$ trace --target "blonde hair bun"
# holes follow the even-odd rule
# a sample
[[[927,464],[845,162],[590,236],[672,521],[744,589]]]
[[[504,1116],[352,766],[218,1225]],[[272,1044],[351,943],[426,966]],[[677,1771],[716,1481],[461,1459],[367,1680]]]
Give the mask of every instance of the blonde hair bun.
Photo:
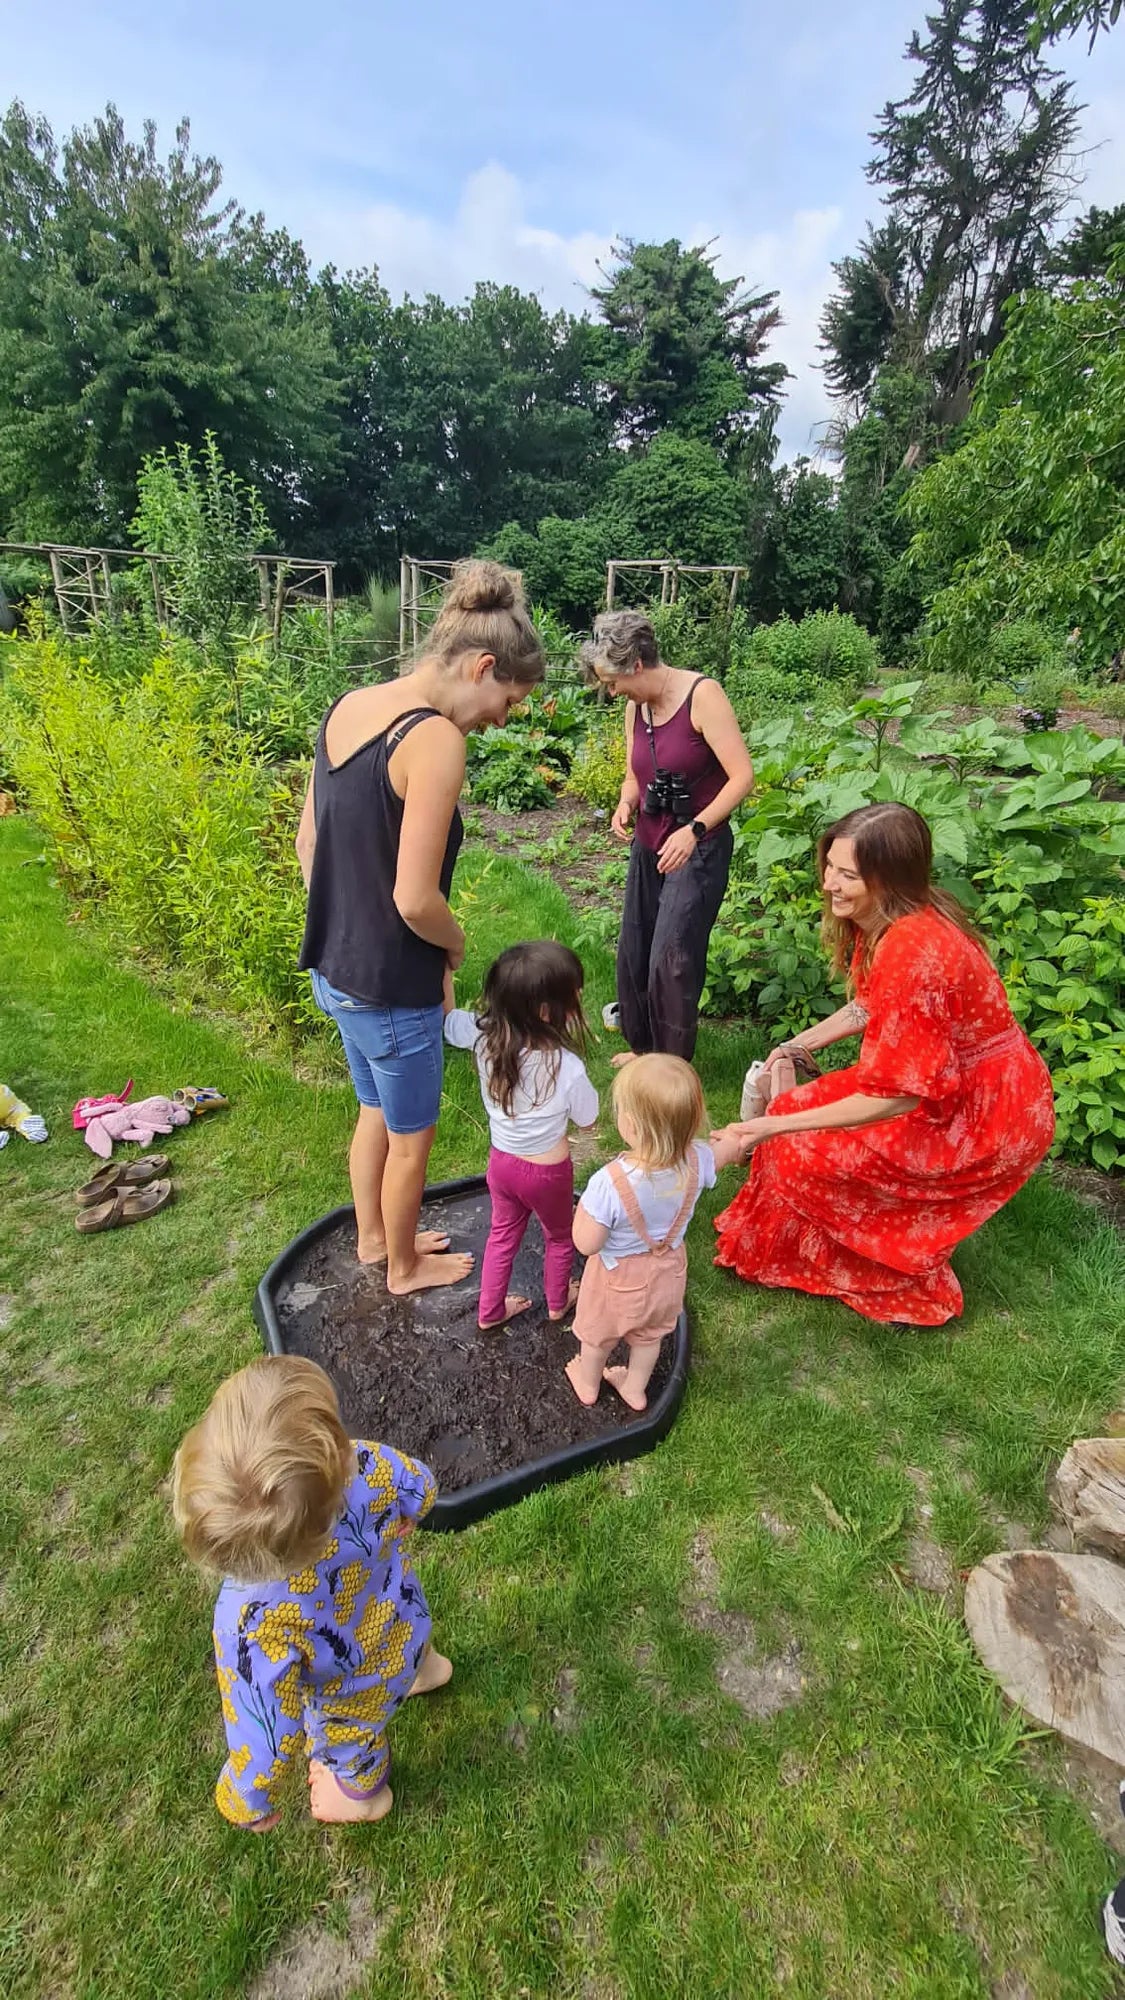
[[[524,603],[522,586],[518,575],[497,563],[484,560],[469,560],[456,565],[445,592],[444,609],[467,613],[484,613],[513,610]]]

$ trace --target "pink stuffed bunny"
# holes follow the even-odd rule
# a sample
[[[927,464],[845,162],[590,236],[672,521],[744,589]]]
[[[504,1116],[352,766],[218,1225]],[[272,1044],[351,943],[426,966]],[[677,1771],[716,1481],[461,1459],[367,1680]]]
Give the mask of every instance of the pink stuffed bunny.
[[[135,1142],[147,1148],[155,1136],[169,1134],[173,1128],[190,1122],[190,1110],[165,1096],[156,1095],[91,1118],[85,1128],[86,1144],[101,1158],[110,1159],[114,1142]]]

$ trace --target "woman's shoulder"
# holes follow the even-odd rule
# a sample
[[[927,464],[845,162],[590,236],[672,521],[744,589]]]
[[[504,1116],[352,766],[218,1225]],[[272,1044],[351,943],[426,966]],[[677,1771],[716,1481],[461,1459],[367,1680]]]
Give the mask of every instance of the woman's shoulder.
[[[979,962],[982,948],[953,921],[932,905],[927,905],[895,919],[878,942],[872,959],[871,974],[883,978],[905,973],[920,986],[932,982],[947,983],[961,966]]]

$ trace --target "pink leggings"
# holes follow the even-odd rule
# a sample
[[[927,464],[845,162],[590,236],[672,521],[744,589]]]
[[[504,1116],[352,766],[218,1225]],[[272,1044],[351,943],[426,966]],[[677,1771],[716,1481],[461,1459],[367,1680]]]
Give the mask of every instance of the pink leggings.
[[[501,1319],[514,1262],[532,1213],[540,1220],[545,1242],[544,1286],[549,1311],[560,1313],[565,1309],[573,1261],[573,1164],[570,1158],[549,1165],[533,1163],[494,1149],[490,1150],[487,1179],[492,1205],[491,1226],[482,1261],[479,1318],[484,1325]]]

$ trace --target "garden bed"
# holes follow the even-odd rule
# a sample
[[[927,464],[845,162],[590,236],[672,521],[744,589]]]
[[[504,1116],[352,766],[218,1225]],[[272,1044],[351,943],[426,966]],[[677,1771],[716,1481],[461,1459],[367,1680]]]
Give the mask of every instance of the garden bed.
[[[689,1356],[686,1319],[663,1345],[644,1414],[636,1417],[607,1386],[591,1411],[579,1404],[562,1370],[576,1348],[568,1323],[550,1323],[542,1299],[542,1244],[537,1224],[532,1224],[516,1262],[511,1288],[535,1300],[532,1310],[502,1328],[483,1334],[477,1325],[478,1281],[397,1299],[388,1293],[381,1271],[358,1265],[354,1250],[355,1214],[350,1206],[336,1209],[299,1235],[270,1267],[258,1290],[255,1312],[267,1344],[274,1352],[303,1354],[323,1365],[337,1386],[345,1423],[352,1434],[385,1440],[430,1465],[442,1491],[429,1523],[438,1529],[464,1526],[544,1485],[603,1461],[627,1459],[652,1448],[668,1431],[682,1398]],[[472,1249],[479,1265],[488,1228],[489,1198],[483,1180],[473,1179],[432,1189],[422,1209],[422,1226],[449,1230],[455,1249]]]

